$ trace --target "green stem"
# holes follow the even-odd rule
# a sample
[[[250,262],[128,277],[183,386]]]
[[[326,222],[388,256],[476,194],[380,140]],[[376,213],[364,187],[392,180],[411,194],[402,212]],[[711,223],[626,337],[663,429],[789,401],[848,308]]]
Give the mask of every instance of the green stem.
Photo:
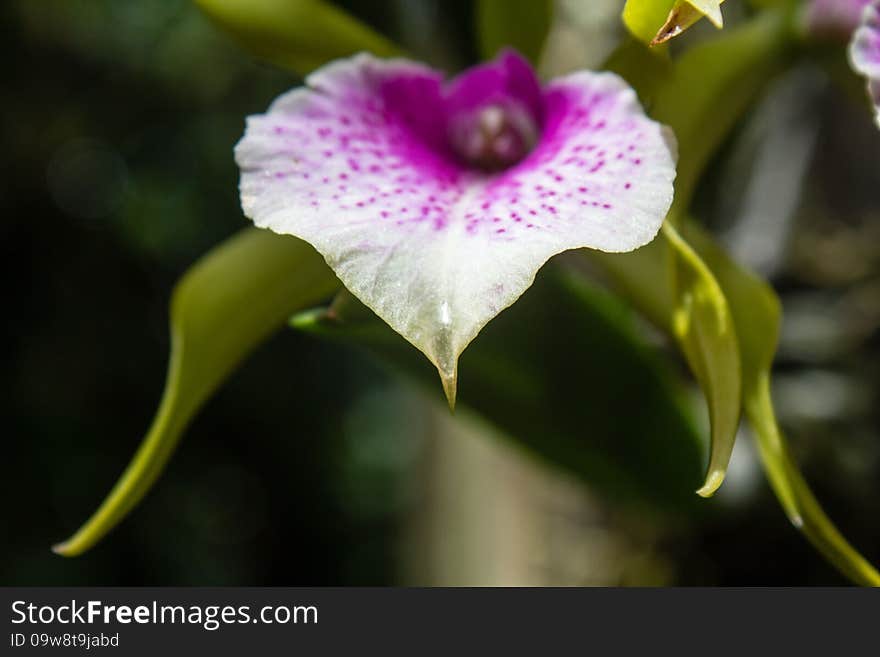
[[[770,393],[769,374],[765,372],[745,395],[745,412],[756,436],[756,440],[766,475],[789,519],[825,557],[833,565],[856,584],[867,586],[880,586],[880,573],[855,549],[850,545],[826,514],[810,490],[808,485],[799,471],[776,421]]]

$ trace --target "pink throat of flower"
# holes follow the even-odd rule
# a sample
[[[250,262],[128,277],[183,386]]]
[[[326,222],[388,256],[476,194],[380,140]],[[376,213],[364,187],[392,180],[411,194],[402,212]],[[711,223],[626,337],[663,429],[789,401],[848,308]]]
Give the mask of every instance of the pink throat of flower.
[[[544,99],[540,84],[530,64],[516,52],[505,49],[495,60],[470,68],[445,84],[438,80],[433,85],[422,78],[408,80],[404,77],[393,80],[384,89],[386,106],[392,107],[414,136],[432,152],[462,168],[490,173],[510,168],[524,159],[539,142],[544,122]]]
[[[444,102],[446,113],[446,134],[451,151],[467,166],[490,172],[506,169],[520,162],[537,143],[542,124],[543,104],[540,83],[528,62],[513,50],[505,50],[493,61],[471,68],[449,82],[444,91]]]
[[[490,104],[462,116],[450,117],[448,133],[452,150],[467,165],[489,172],[499,171],[511,167],[519,162],[530,152],[537,142],[539,127],[527,111],[517,106],[505,106],[498,104]]]

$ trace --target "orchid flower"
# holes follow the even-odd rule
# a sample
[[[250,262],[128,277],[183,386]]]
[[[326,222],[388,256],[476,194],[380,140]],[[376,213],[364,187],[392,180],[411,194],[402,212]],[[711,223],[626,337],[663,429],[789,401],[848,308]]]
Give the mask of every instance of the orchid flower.
[[[672,203],[675,155],[669,130],[645,116],[633,90],[615,74],[578,72],[541,85],[529,64],[513,51],[503,51],[495,61],[477,66],[444,84],[442,73],[406,59],[383,60],[364,54],[331,63],[308,76],[306,84],[277,98],[265,114],[250,117],[234,155],[241,170],[240,192],[243,211],[257,226],[304,239],[322,254],[344,286],[429,358],[439,371],[450,405],[454,404],[459,355],[485,325],[530,287],[538,270],[553,255],[578,247],[625,253],[653,240]]]
[[[850,47],[850,57],[854,69],[866,77],[868,81],[868,88],[875,110],[875,116],[878,126],[880,126],[880,0],[873,0],[864,10],[860,25],[854,34]]]

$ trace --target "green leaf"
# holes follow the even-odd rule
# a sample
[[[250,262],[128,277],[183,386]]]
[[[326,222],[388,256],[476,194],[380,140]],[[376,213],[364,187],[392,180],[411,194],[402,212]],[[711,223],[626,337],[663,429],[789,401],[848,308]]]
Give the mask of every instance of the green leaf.
[[[777,425],[770,396],[770,371],[775,352],[780,320],[780,305],[771,288],[757,277],[738,265],[694,222],[684,222],[680,239],[686,238],[705,266],[709,267],[727,302],[739,344],[742,396],[745,414],[756,435],[760,455],[770,483],[791,521],[830,562],[853,581],[861,584],[880,585],[880,574],[850,545],[824,513],[802,476]],[[676,257],[669,239],[657,239],[647,247],[625,255],[591,254],[591,259],[599,264],[615,285],[657,326],[673,334],[675,307],[674,287],[666,274]]]
[[[685,235],[713,269],[729,300],[740,343],[742,360],[744,411],[755,434],[763,464],[769,480],[789,519],[833,565],[853,581],[863,585],[880,586],[880,573],[850,545],[824,512],[801,474],[776,421],[770,391],[770,373],[779,334],[781,308],[775,293],[765,282],[736,263],[696,224],[688,223],[685,227]]]
[[[516,445],[589,483],[609,499],[665,510],[700,512],[699,500],[691,493],[701,480],[703,444],[690,419],[674,373],[638,335],[629,311],[612,295],[588,285],[551,263],[542,270],[532,288],[484,329],[463,356],[459,407],[474,411],[501,429]],[[349,295],[344,293],[329,309],[300,314],[291,321],[295,328],[368,350],[383,363],[423,383],[429,394],[436,394],[436,372],[415,349]]]
[[[709,42],[690,49],[672,64],[635,42],[624,44],[612,57],[610,66],[634,85],[654,117],[672,126],[678,139],[680,156],[676,184],[676,201],[669,218],[674,221],[688,208],[694,187],[710,158],[715,154],[745,110],[753,104],[769,80],[788,63],[792,32],[794,3],[773,3],[773,8],[765,10],[756,19]],[[775,294],[764,282],[737,265],[694,224],[686,223],[681,230],[713,272],[728,302],[740,348],[744,411],[754,430],[767,476],[789,518],[830,562],[856,583],[880,585],[880,574],[849,544],[824,513],[802,477],[777,426],[770,395],[770,370],[776,347],[780,310]],[[656,325],[672,334],[676,296],[667,274],[675,259],[668,240],[658,239],[634,253],[615,255],[592,252],[588,256],[599,265],[615,286]]]
[[[477,21],[481,52],[484,59],[491,59],[503,47],[510,46],[515,48],[532,62],[537,63],[543,49],[552,20],[553,4],[552,0],[480,0],[477,4]]]
[[[599,265],[615,287],[657,326],[675,338],[706,398],[711,424],[711,446],[706,478],[698,493],[706,497],[715,492],[722,482],[736,436],[741,408],[741,372],[738,342],[728,303],[715,277],[702,260],[667,221],[657,239],[642,249],[627,254],[607,254],[596,252],[585,252],[588,258]]]
[[[378,56],[390,56],[399,54],[398,48],[385,38],[332,4],[321,0],[194,0],[207,16],[227,31],[255,55],[303,75],[331,60],[366,50]]]
[[[125,517],[147,492],[162,471],[187,424],[203,404],[249,352],[282,324],[291,313],[314,304],[327,297],[339,286],[336,279],[323,260],[311,247],[297,239],[249,228],[216,247],[188,270],[175,289],[170,308],[171,354],[164,394],[152,425],[130,464],[98,510],[71,538],[53,548],[60,555],[75,556],[89,549]]]
[[[723,481],[734,445],[740,417],[742,388],[739,347],[728,303],[712,273],[699,256],[669,223],[663,225],[663,235],[673,254],[672,308],[670,326],[706,398],[711,426],[711,447],[706,480],[697,493],[706,497],[713,495]]]

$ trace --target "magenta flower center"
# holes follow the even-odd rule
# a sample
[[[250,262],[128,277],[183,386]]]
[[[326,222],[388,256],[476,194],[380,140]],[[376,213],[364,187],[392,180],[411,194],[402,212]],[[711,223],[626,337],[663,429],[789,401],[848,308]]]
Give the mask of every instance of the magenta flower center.
[[[521,107],[496,104],[489,104],[474,111],[460,116],[450,117],[449,134],[450,144],[453,151],[465,164],[489,172],[502,170],[518,163],[530,152],[538,141],[539,127],[533,117]]]
[[[404,77],[386,86],[386,102],[398,112],[412,131],[435,155],[452,160],[458,167],[491,173],[507,169],[521,162],[539,143],[544,121],[544,100],[540,83],[530,65],[513,51],[505,51],[495,60],[469,69],[444,85],[438,78],[432,85],[421,78],[407,82]],[[413,98],[418,98],[418,106],[413,107]]]
[[[464,165],[487,172],[494,172],[508,168],[522,161],[538,142],[541,130],[543,104],[540,84],[528,63],[512,52],[504,53],[495,61],[471,68],[450,82],[444,90],[446,117],[446,132],[449,148]]]

